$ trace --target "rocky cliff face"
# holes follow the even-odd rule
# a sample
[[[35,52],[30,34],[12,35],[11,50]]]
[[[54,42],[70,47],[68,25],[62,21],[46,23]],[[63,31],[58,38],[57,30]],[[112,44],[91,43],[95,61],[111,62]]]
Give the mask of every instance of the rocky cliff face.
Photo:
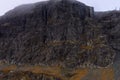
[[[76,69],[86,67],[86,68],[97,67],[97,68],[102,67],[107,67],[113,64],[116,68],[119,61],[120,45],[120,34],[119,30],[120,28],[119,21],[120,14],[118,11],[104,12],[94,12],[93,8],[86,5],[75,0],[51,0],[49,1],[32,4],[20,6],[10,11],[0,18],[0,60],[7,63],[8,64],[15,64],[19,65],[22,64],[26,64],[33,65],[38,64],[42,66],[59,66],[63,68],[70,69]],[[78,79],[74,79],[72,80],[76,80]],[[41,76],[40,79],[42,79]]]
[[[51,0],[49,1],[41,2],[33,4],[23,5],[16,8],[8,12],[3,16],[0,17],[0,80],[98,80],[96,79],[105,80],[119,80],[120,72],[119,66],[120,62],[120,33],[120,12],[118,11],[98,12],[94,12],[93,8],[75,0]]]

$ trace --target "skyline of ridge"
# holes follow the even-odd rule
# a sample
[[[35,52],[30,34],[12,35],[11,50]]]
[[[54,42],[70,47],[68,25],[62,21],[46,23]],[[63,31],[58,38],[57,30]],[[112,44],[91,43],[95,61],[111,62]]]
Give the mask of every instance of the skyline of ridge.
[[[79,1],[89,6],[90,6],[94,7],[95,11],[104,11],[115,10],[119,10],[120,8],[119,4],[120,2],[120,1],[116,0],[96,0],[98,1],[94,0],[89,1],[91,0],[76,0]],[[13,9],[18,6],[24,4],[34,3],[42,1],[48,1],[46,0],[28,0],[30,1],[26,0],[17,0],[19,1],[11,0],[13,1],[9,0],[3,0],[5,1],[1,0],[0,3],[0,16],[3,15],[10,10]]]

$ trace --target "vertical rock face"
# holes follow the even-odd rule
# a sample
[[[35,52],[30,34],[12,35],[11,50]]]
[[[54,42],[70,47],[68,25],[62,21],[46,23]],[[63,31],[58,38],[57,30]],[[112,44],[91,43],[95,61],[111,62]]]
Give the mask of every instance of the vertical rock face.
[[[23,8],[22,13],[17,10],[21,9],[20,7],[16,8],[0,18],[0,59],[2,60],[6,60],[11,63],[21,63],[36,64],[53,66],[55,65],[59,65],[63,67],[74,68],[78,68],[81,66],[88,66],[86,67],[94,66],[105,67],[111,64],[114,58],[115,54],[114,50],[109,45],[106,35],[102,33],[102,26],[97,23],[93,18],[94,14],[93,8],[74,0],[60,0],[56,1],[50,0],[52,1],[40,2],[42,3],[37,3],[30,5],[26,5],[22,6]]]

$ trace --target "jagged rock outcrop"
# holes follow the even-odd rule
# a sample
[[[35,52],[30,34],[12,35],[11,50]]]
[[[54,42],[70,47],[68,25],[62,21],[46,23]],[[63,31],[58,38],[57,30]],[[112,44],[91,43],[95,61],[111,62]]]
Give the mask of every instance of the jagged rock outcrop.
[[[104,23],[103,25],[99,24],[95,19],[94,21],[94,12],[92,7],[87,6],[84,4],[74,0],[60,0],[56,1],[50,0],[52,1],[40,2],[42,3],[37,3],[30,5],[25,5],[21,7],[16,8],[6,14],[0,18],[0,60],[5,60],[9,62],[7,63],[14,64],[20,64],[18,63],[25,64],[34,64],[47,65],[51,66],[58,65],[66,68],[78,68],[82,66],[86,66],[89,67],[93,66],[102,67],[106,67],[112,63],[114,59],[115,55],[115,50],[114,52],[113,46],[111,47],[108,39],[108,35],[103,32],[107,32],[103,29]],[[114,31],[111,33],[115,33]]]

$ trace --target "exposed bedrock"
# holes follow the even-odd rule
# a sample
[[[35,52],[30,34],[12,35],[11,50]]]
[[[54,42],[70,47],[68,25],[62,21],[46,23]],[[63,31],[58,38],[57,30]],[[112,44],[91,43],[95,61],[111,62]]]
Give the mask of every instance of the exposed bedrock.
[[[26,64],[24,63],[33,64],[47,65],[51,66],[56,65],[69,68],[77,68],[85,66],[88,67],[94,67],[92,66],[101,67],[106,67],[112,64],[115,57],[115,49],[119,50],[120,49],[119,44],[117,44],[119,41],[119,33],[118,29],[120,29],[119,24],[117,27],[117,23],[116,18],[114,21],[116,25],[111,24],[112,28],[108,29],[110,24],[107,22],[98,22],[101,21],[106,21],[102,18],[104,17],[95,18],[97,17],[95,16],[100,14],[94,12],[93,8],[77,1],[75,0],[58,0],[58,1],[51,0],[49,1],[41,2],[33,4],[25,5],[20,6],[10,11],[0,18],[0,58],[1,60],[5,60],[9,63],[14,64]],[[105,16],[108,18],[110,17]],[[111,39],[116,38],[113,40]]]

